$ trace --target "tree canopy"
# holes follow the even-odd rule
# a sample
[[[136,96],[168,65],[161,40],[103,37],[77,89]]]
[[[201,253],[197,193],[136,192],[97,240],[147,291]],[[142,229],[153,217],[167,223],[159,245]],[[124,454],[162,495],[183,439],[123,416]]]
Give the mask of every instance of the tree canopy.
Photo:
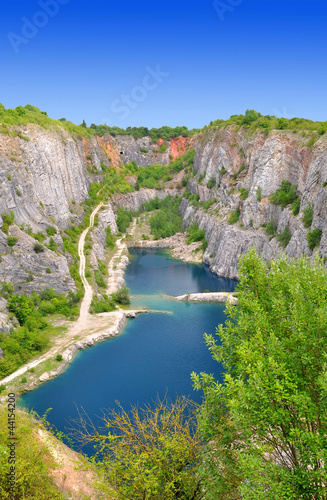
[[[256,254],[255,250],[251,250],[240,260],[240,282],[237,308],[229,305],[227,309],[228,319],[225,326],[220,325],[217,331],[220,341],[216,341],[213,336],[206,335],[206,341],[214,358],[224,366],[225,373],[221,384],[208,374],[192,375],[196,386],[205,391],[205,401],[199,417],[200,432],[207,444],[204,449],[201,473],[208,493],[206,499],[231,499],[258,500],[264,499],[307,500],[327,498],[327,475],[325,466],[327,460],[327,273],[322,261],[317,257],[312,264],[307,257],[288,262],[285,256],[268,265]]]
[[[196,469],[201,443],[196,423],[196,414],[197,404],[185,398],[177,398],[173,403],[165,398],[140,408],[135,406],[128,412],[118,404],[118,409],[105,411],[102,420],[102,429],[98,428],[84,411],[80,410],[80,418],[73,423],[72,436],[83,444],[93,444],[95,451],[94,462],[102,469],[104,476],[117,493],[118,499],[141,500],[173,500],[177,498],[185,500],[200,500],[203,496],[200,480],[196,474]],[[107,487],[105,481],[102,487]]]

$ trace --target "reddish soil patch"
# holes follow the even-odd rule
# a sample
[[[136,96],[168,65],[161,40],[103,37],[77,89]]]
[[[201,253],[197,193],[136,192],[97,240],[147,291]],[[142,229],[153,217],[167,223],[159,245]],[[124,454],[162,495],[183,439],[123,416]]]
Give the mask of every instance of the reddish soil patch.
[[[110,137],[109,138],[105,140],[97,135],[97,139],[99,144],[102,148],[107,156],[110,160],[111,161],[111,165],[118,170],[121,165],[122,167],[122,161],[120,155],[117,151]]]
[[[180,137],[176,138],[171,138],[170,150],[170,154],[172,155],[173,160],[177,159],[177,158],[185,153],[186,153],[190,140],[186,137]]]

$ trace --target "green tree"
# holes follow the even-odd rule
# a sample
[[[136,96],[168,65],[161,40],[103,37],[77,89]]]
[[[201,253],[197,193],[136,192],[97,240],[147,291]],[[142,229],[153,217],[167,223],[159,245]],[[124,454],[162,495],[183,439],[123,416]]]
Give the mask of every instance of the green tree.
[[[103,420],[105,432],[101,433],[84,411],[80,415],[80,419],[73,424],[73,436],[84,444],[92,443],[96,451],[95,463],[102,468],[104,474],[117,493],[119,499],[140,500],[171,500],[179,498],[185,500],[197,500],[203,498],[203,494],[200,482],[195,472],[200,450],[200,439],[196,424],[196,413],[197,405],[185,398],[177,398],[175,402],[169,402],[165,399],[142,408],[132,407],[131,411],[127,412],[118,404],[118,411],[112,410],[104,415]]]
[[[214,358],[224,366],[225,371],[223,383],[215,381],[213,377],[205,374],[193,376],[196,386],[205,390],[205,402],[200,418],[200,429],[207,443],[203,460],[203,472],[209,499],[281,500],[321,500],[327,498],[327,475],[325,465],[327,461],[327,301],[327,272],[321,260],[317,256],[312,265],[307,257],[288,262],[286,258],[282,257],[268,266],[252,249],[240,261],[240,279],[238,299],[238,307],[227,306],[228,322],[216,330],[222,342],[217,344],[213,336],[206,335],[206,340]]]

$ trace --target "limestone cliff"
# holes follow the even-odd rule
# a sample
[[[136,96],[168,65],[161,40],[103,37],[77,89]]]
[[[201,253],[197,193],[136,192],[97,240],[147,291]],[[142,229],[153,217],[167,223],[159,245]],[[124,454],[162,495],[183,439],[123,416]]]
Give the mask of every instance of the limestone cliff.
[[[311,230],[317,228],[323,231],[318,253],[323,257],[327,257],[327,213],[326,209],[327,193],[327,137],[322,136],[312,149],[306,146],[307,140],[299,135],[284,131],[276,131],[267,136],[258,132],[251,136],[242,129],[238,131],[232,128],[216,131],[209,131],[196,139],[194,168],[196,175],[188,181],[188,187],[191,193],[198,193],[201,202],[211,200],[215,203],[208,209],[195,207],[184,198],[181,206],[185,227],[194,221],[205,231],[208,246],[203,260],[210,265],[212,270],[218,274],[233,278],[238,276],[238,258],[254,245],[267,260],[274,259],[284,251],[290,257],[298,257],[306,253],[310,256],[314,252],[308,248],[306,236],[309,229],[305,228],[302,221],[303,211],[311,203],[313,207],[313,218]],[[297,187],[301,201],[299,214],[294,216],[290,206],[284,209],[279,205],[272,204],[269,198],[280,186],[284,179]],[[292,237],[284,250],[276,238],[268,235],[264,226],[274,220],[279,234],[288,226]],[[240,217],[237,224],[228,224],[229,215],[239,209]],[[241,198],[241,188],[249,193],[245,200]]]
[[[63,252],[63,245],[60,230],[80,223],[84,212],[79,205],[88,198],[88,190],[91,180],[101,180],[102,165],[117,167],[131,161],[136,161],[138,165],[147,165],[151,163],[168,163],[170,151],[169,143],[166,152],[158,153],[158,144],[153,144],[150,138],[136,139],[130,136],[113,138],[108,136],[85,138],[73,136],[63,129],[54,128],[45,129],[33,124],[18,128],[16,137],[0,134],[0,214],[11,214],[15,222],[9,226],[8,235],[0,230],[0,281],[9,281],[22,291],[40,290],[49,285],[62,294],[76,287],[69,273],[70,255]],[[99,226],[95,233],[100,241],[95,246],[92,257],[93,261],[103,256],[103,240],[105,236],[105,226],[110,225],[115,232],[115,224],[112,211],[101,213]],[[50,239],[46,233],[48,226],[54,226],[56,233],[53,238],[61,254],[45,248]],[[43,248],[46,250],[37,254],[34,249],[36,241],[33,236],[40,231],[46,237]],[[18,239],[14,247],[7,245],[10,236]],[[141,153],[142,148],[149,152]]]
[[[267,260],[276,258],[283,250],[276,237],[271,238],[265,231],[265,225],[271,221],[275,222],[279,234],[287,226],[292,234],[285,251],[288,255],[296,257],[305,253],[312,254],[308,247],[306,236],[308,231],[302,223],[302,210],[312,203],[313,219],[311,230],[318,228],[323,232],[318,252],[327,258],[327,223],[326,219],[327,177],[327,137],[322,136],[312,148],[306,146],[307,138],[289,131],[274,131],[267,136],[260,132],[250,134],[246,130],[233,127],[217,130],[209,129],[191,139],[179,138],[166,142],[153,143],[149,137],[135,139],[131,136],[80,137],[69,133],[64,129],[46,129],[31,124],[17,129],[16,137],[0,134],[0,214],[10,215],[15,221],[8,229],[8,234],[0,230],[0,281],[11,281],[17,289],[29,291],[51,286],[61,293],[75,288],[69,272],[71,257],[64,252],[60,231],[72,225],[78,225],[84,215],[80,204],[87,199],[90,182],[102,180],[103,166],[119,167],[132,161],[143,166],[155,163],[168,164],[170,156],[175,158],[189,148],[195,148],[194,170],[188,181],[188,192],[198,194],[201,202],[213,201],[210,208],[194,204],[185,198],[180,207],[185,227],[195,221],[204,229],[208,243],[204,258],[214,272],[224,276],[238,277],[238,257],[254,244]],[[103,259],[106,227],[110,225],[114,233],[116,229],[112,209],[99,213],[99,224],[92,236],[91,262],[96,267],[97,261]],[[287,180],[297,187],[301,199],[300,212],[295,216],[290,208],[272,204],[269,198],[280,186],[282,180]],[[137,211],[144,202],[158,195],[161,199],[168,194],[181,194],[180,190],[167,190],[163,191],[143,190],[127,195],[117,195],[112,200],[113,208],[121,205]],[[52,225],[57,233],[52,236],[59,252],[47,249],[50,238],[45,231]],[[44,252],[35,252],[35,235],[38,231],[44,235]],[[238,223],[228,224],[230,213],[238,209],[240,213]],[[9,236],[17,239],[14,246],[9,246]]]

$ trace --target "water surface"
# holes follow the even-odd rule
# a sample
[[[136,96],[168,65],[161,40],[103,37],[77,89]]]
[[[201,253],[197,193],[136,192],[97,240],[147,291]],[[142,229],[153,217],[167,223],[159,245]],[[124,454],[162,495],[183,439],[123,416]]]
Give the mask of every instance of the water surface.
[[[131,289],[133,307],[146,306],[163,312],[142,314],[135,319],[129,320],[120,335],[97,344],[91,348],[79,352],[64,373],[22,396],[20,402],[42,415],[48,408],[54,408],[49,414],[49,421],[60,430],[65,430],[69,417],[77,418],[77,407],[83,406],[91,416],[101,414],[101,408],[113,408],[117,399],[126,409],[132,404],[150,402],[158,396],[163,397],[166,391],[172,399],[177,395],[187,395],[201,403],[202,393],[193,390],[190,374],[192,371],[213,373],[216,378],[220,379],[221,367],[211,358],[203,339],[203,332],[214,333],[218,324],[224,322],[224,304],[208,303],[190,303],[173,301],[161,294],[175,295],[207,291],[233,291],[236,281],[217,277],[202,265],[190,264],[175,260],[163,251],[135,250],[131,256],[131,262],[127,268],[125,277],[127,286]]]

